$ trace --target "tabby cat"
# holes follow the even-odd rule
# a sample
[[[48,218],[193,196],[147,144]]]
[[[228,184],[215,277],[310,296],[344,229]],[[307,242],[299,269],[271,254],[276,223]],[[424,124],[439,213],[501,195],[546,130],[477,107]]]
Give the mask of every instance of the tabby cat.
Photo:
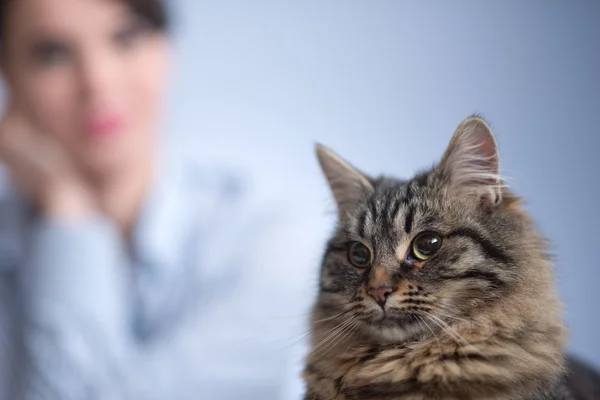
[[[487,123],[481,117],[473,116],[460,123],[439,165],[406,181],[385,177],[373,179],[360,172],[325,147],[317,146],[317,155],[338,206],[338,227],[327,247],[321,270],[319,295],[312,313],[312,349],[307,358],[304,376],[307,388],[305,400],[527,399],[600,399],[600,380],[591,369],[565,355],[566,330],[562,320],[562,308],[555,289],[552,264],[546,250],[546,243],[523,208],[519,198],[508,189],[499,173],[499,156],[495,138]]]

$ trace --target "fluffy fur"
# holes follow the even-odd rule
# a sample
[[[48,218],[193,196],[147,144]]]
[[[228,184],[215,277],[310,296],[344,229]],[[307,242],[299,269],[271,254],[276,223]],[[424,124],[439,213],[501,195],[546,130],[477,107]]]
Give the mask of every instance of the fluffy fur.
[[[546,252],[546,244],[517,198],[504,184],[499,172],[499,159],[496,141],[488,125],[481,117],[473,116],[460,124],[439,164],[434,168],[407,181],[384,177],[370,178],[324,147],[317,147],[318,157],[338,205],[339,224],[327,247],[321,270],[319,294],[312,313],[312,350],[307,358],[304,376],[307,385],[306,400],[397,399],[576,399],[566,383],[565,330],[562,320],[562,307],[556,293],[551,262]],[[438,252],[425,261],[413,256],[414,239],[423,232],[432,232],[443,240]],[[349,251],[356,242],[368,247],[372,257],[368,267],[357,268],[349,261]],[[385,290],[385,304],[376,302],[376,288]]]

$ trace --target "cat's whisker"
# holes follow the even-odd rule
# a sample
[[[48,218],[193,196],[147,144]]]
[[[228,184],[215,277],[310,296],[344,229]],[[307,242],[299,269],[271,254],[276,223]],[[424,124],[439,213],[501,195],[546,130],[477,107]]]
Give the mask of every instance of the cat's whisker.
[[[317,350],[325,345],[332,340],[341,332],[347,327],[352,324],[352,323],[355,319],[355,317],[350,317],[350,318],[339,324],[330,331],[329,331],[324,334],[330,334],[312,349],[313,352]]]
[[[292,347],[301,342],[305,339],[309,337],[313,332],[314,334],[315,329],[312,329],[307,332],[296,335],[295,335],[289,338],[276,340],[267,343],[271,343],[284,342],[289,340],[293,340],[295,341],[287,345],[283,346],[280,350],[281,351],[286,351],[291,347]],[[293,339],[299,338],[296,340]]]
[[[471,344],[465,339],[454,329],[446,322],[442,320],[442,319],[435,315],[431,315],[434,319],[438,320],[447,330],[448,332],[452,334],[460,340],[465,344],[471,346]]]
[[[419,315],[416,316],[421,320],[431,333],[433,337],[436,341],[439,349],[440,351],[440,355],[442,355],[444,353],[442,347],[436,334],[427,323],[423,317]]]
[[[352,317],[347,320],[342,324],[337,327],[334,332],[331,332],[328,337],[321,341],[318,345],[314,347],[314,350],[318,350],[320,348],[325,347],[332,342],[344,331],[351,326],[356,322],[356,317]]]
[[[316,339],[322,338],[322,337],[332,333],[332,332],[330,329],[329,331],[325,331],[315,336],[315,340]],[[337,325],[334,329],[337,330],[341,328],[341,326],[350,320],[354,319],[354,317],[352,317],[348,320],[347,320],[342,324]]]
[[[300,333],[290,337],[283,339],[276,339],[267,343],[272,343],[283,342],[296,339],[298,339],[282,348],[282,352],[283,351],[297,344],[305,339],[315,332],[318,328],[318,326],[314,326],[306,332]],[[332,320],[350,312],[354,310],[354,308],[350,309],[331,317],[315,321],[312,322],[315,324],[321,324],[328,321]],[[326,335],[332,331],[325,331],[315,336],[314,339],[318,339]],[[339,325],[334,328],[335,330]]]
[[[329,340],[322,346],[318,349],[316,348],[309,354],[313,357],[316,357],[315,361],[319,359],[325,354],[334,346],[337,340],[341,337],[343,338],[347,332],[352,331],[353,324],[349,324],[342,329],[338,332]]]
[[[342,356],[343,357],[345,356],[347,352],[351,347],[356,339],[358,335],[357,334],[358,328],[360,327],[361,323],[359,320],[355,326],[353,334],[354,335],[351,342],[345,350]]]
[[[312,312],[307,312],[309,313],[304,313],[300,314],[283,316],[278,317],[274,317],[274,319],[279,320],[296,318],[305,317],[312,315]]]
[[[319,328],[315,326],[305,332],[299,333],[290,337],[282,339],[276,339],[272,341],[266,342],[269,343],[275,343],[283,341],[293,340],[297,338],[300,338],[295,342],[291,344],[293,345],[299,342],[308,336],[314,333],[314,332]],[[318,337],[324,334],[322,332],[321,334],[316,337]]]
[[[478,352],[480,356],[489,360],[489,358],[480,352],[478,348],[469,342],[445,322],[438,317],[434,315],[430,315],[430,319],[432,317],[436,319],[441,324],[440,327],[445,326],[442,328],[456,340],[456,336],[460,340],[466,345],[474,349]],[[457,343],[460,347],[460,342],[459,344],[457,340]]]
[[[475,321],[469,320],[459,317],[453,315],[447,314],[439,310],[435,310],[436,314],[438,314],[444,317],[453,319],[466,323],[479,324],[479,323]]]
[[[430,320],[436,324],[438,326],[454,340],[459,347],[465,345],[460,343],[460,339],[456,336],[454,334],[451,330],[448,329],[448,325],[442,320],[440,318],[428,313],[425,316]]]
[[[361,322],[355,320],[353,324],[347,326],[338,334],[336,338],[331,340],[329,345],[325,348],[321,349],[321,354],[314,360],[316,361],[325,355],[333,348],[334,348],[352,332]]]
[[[353,307],[336,315],[329,317],[313,321],[311,322],[316,323],[320,323],[336,319],[337,318],[355,310],[355,308]]]
[[[275,342],[292,340],[302,336],[298,341],[300,341],[317,330],[318,326],[316,325],[321,325],[329,321],[335,320],[335,319],[347,314],[356,310],[354,306],[333,316],[328,317],[317,320],[311,321],[312,326],[313,327],[306,332],[300,333],[288,338],[275,340],[271,342]],[[344,307],[350,304],[352,304],[355,302],[349,302],[342,305]],[[323,336],[323,332],[320,335],[316,336],[317,338]],[[296,344],[296,342],[292,344]]]
[[[460,321],[466,323],[470,323],[476,325],[482,325],[481,321],[478,321],[457,316],[457,314],[461,314],[462,310],[458,307],[447,304],[437,304],[437,308],[428,311],[432,311],[442,316]]]

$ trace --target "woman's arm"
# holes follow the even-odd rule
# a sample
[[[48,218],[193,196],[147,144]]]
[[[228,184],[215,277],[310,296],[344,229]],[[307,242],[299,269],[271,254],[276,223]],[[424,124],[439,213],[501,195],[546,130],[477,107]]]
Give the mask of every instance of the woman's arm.
[[[23,359],[28,362],[21,363],[16,386],[26,389],[26,399],[34,399],[47,394],[54,395],[61,399],[84,399],[101,388],[112,388],[121,374],[120,369],[127,368],[128,353],[131,346],[130,335],[130,304],[128,283],[130,270],[126,262],[124,245],[120,234],[112,224],[101,217],[75,222],[65,222],[46,219],[39,220],[32,226],[25,251],[26,257],[22,265],[18,266],[17,290],[22,303],[20,323],[23,343]]]

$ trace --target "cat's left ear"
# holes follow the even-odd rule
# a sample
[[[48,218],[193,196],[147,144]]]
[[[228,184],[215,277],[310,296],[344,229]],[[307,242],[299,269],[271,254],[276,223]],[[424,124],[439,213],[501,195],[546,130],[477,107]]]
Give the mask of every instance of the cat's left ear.
[[[440,163],[436,169],[453,195],[458,196],[477,196],[485,206],[497,206],[502,200],[503,183],[500,174],[500,168],[498,148],[493,132],[487,122],[481,117],[474,116],[466,119],[458,126]]]

